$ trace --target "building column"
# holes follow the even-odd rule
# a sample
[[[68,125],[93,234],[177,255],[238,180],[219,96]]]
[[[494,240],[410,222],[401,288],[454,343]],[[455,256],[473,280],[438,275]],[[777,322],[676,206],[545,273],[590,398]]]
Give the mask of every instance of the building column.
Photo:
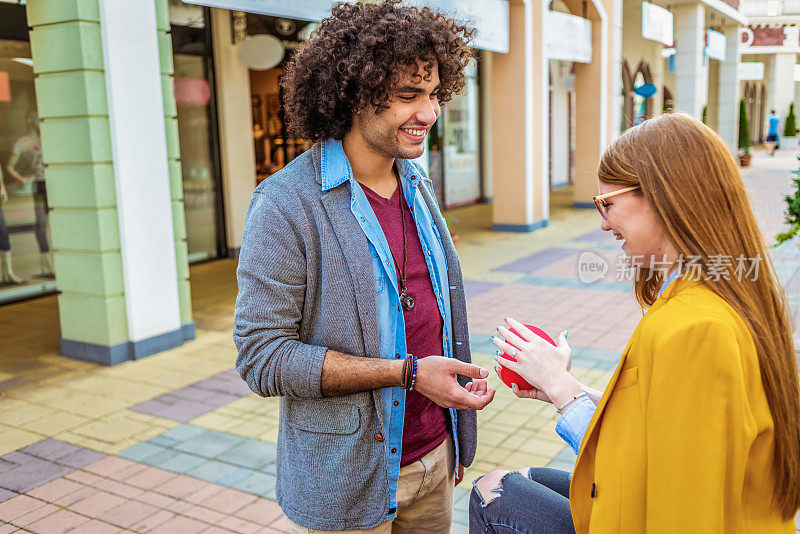
[[[237,47],[232,43],[231,20],[231,12],[223,9],[211,8],[211,21],[213,49],[215,64],[221,163],[227,239],[230,256],[237,257],[241,245],[246,212],[255,186],[256,174],[254,145],[252,135],[252,117],[249,70],[237,57]]]
[[[173,211],[170,195],[164,104],[172,97],[162,84],[163,58],[159,58],[156,5],[127,0],[29,0],[27,8],[36,81],[37,104],[42,122],[43,155],[48,166],[47,181],[56,274],[60,291],[61,352],[66,356],[108,364],[139,358],[182,344],[193,327],[190,314],[181,316]]]
[[[592,198],[598,191],[597,172],[599,162],[606,148],[608,139],[612,137],[610,123],[618,124],[619,108],[610,106],[618,102],[616,95],[611,95],[611,89],[620,87],[614,82],[621,79],[621,60],[619,65],[612,67],[609,61],[609,55],[614,52],[616,15],[608,12],[620,4],[617,2],[602,3],[598,1],[589,4],[586,17],[591,20],[592,40],[592,63],[575,63],[575,113],[577,118],[575,128],[575,150],[573,156],[574,174],[573,207],[594,209]]]
[[[493,147],[493,191],[492,218],[494,231],[529,232],[548,225],[549,188],[547,181],[547,66],[544,54],[542,23],[542,3],[531,0],[511,0],[509,8],[509,54],[494,54],[491,81],[491,124]]]
[[[739,25],[728,22],[724,30],[727,45],[726,58],[719,66],[719,75],[716,120],[717,132],[725,142],[732,154],[736,153],[738,149],[738,115],[741,86],[739,78],[740,50]]]
[[[768,95],[767,100],[767,113],[774,108],[781,121],[780,129],[782,129],[789,111],[789,105],[793,100],[795,93],[794,66],[797,62],[797,55],[794,53],[778,53],[773,55],[769,74],[767,90]],[[760,128],[764,129],[763,123]],[[798,111],[796,108],[795,112],[797,115]],[[778,132],[782,135],[783,131]]]
[[[673,6],[676,41],[676,54],[675,61],[676,79],[675,110],[687,113],[700,120],[702,116],[702,109],[706,103],[708,92],[708,70],[707,59],[705,55],[705,8],[703,4],[691,4]]]

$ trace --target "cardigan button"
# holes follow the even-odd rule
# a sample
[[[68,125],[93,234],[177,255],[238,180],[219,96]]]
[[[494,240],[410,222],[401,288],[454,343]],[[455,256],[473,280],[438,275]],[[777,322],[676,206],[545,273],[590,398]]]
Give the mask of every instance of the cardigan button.
[[[381,433],[376,433],[374,437],[379,442],[383,442],[384,440],[384,439]]]
[[[591,487],[591,490],[590,495],[593,500],[596,496],[596,485],[594,482]]]

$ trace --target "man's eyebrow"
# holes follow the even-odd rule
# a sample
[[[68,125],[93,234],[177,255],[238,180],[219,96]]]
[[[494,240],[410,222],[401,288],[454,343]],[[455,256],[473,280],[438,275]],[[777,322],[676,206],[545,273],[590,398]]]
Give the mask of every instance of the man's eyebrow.
[[[395,92],[400,93],[412,93],[419,94],[427,92],[422,88],[418,86],[414,85],[405,85],[395,89]],[[439,86],[438,86],[430,92],[435,92],[439,90]]]

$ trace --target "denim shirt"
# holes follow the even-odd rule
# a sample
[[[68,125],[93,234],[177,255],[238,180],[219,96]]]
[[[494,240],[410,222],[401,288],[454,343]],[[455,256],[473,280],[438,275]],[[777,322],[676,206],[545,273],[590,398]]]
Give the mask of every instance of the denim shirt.
[[[592,400],[587,397],[583,397],[573,403],[565,409],[559,418],[555,429],[558,434],[572,448],[573,452],[577,455],[587,429],[597,407]],[[658,293],[657,298],[661,296],[671,283],[674,282],[680,273],[680,269],[674,269],[664,282]]]
[[[330,139],[321,144],[321,158],[322,190],[326,191],[347,182],[349,186],[351,199],[351,210],[368,239],[375,280],[375,293],[380,345],[380,357],[388,359],[404,358],[406,354],[406,340],[404,318],[399,296],[396,270],[390,248],[379,222],[361,187],[353,176],[352,169],[340,142]],[[447,266],[439,232],[424,200],[417,190],[421,187],[429,187],[430,181],[420,167],[408,160],[398,159],[396,162],[405,198],[414,219],[443,321],[443,336],[442,343],[445,357],[453,357],[452,340],[452,323]],[[392,510],[397,508],[396,495],[400,466],[406,391],[400,387],[388,387],[381,391],[385,441],[389,460],[388,471]],[[451,409],[452,435],[456,435],[457,416],[455,410]],[[454,439],[456,447],[456,463],[459,457],[458,441]],[[396,513],[390,515],[387,519],[395,517]]]

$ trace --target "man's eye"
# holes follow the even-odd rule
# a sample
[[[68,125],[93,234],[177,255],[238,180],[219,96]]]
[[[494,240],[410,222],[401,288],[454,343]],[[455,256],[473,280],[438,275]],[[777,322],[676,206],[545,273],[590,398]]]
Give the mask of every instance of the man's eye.
[[[403,101],[406,102],[410,102],[414,100],[415,96],[411,95],[399,95],[398,98]]]

